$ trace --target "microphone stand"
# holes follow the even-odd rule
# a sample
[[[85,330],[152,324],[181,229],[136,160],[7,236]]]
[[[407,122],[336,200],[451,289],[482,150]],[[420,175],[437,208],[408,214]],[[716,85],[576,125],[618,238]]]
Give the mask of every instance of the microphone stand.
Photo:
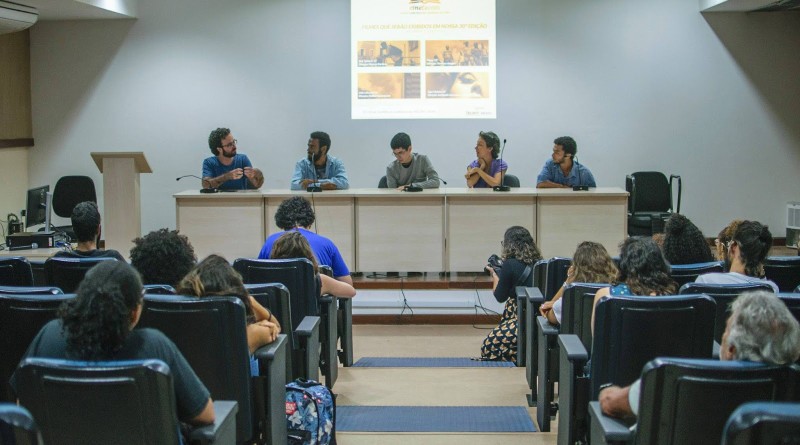
[[[318,183],[318,179],[316,174],[315,157],[312,152],[311,160],[311,164],[314,183],[306,188],[306,191],[311,193],[318,192],[322,192],[322,188]]]
[[[214,193],[218,193],[220,189],[216,188],[201,188],[199,192],[205,194]],[[201,185],[202,183],[202,178],[199,177],[195,175],[190,174],[188,175],[184,175],[176,178],[176,181],[179,181],[184,178],[189,177],[193,177],[201,180]]]
[[[578,164],[577,159],[573,159],[574,168],[578,169],[578,183],[579,184],[572,187],[573,191],[588,191],[588,185],[583,185],[582,179],[580,173],[580,168],[579,170],[578,168]]]
[[[510,186],[505,185],[504,181],[505,177],[505,170],[501,170],[501,180],[500,185],[493,187],[493,191],[500,192],[510,192]],[[506,138],[503,141],[503,146],[501,150],[500,157],[500,163],[502,164],[504,150],[506,143]]]

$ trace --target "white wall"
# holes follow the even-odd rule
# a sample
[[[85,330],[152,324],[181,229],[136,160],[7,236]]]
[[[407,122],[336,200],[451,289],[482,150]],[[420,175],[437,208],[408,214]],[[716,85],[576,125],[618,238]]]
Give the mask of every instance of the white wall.
[[[532,186],[556,136],[570,134],[578,141],[580,160],[592,169],[599,185],[624,187],[625,173],[653,169],[682,175],[684,186],[682,210],[711,237],[732,218],[755,218],[772,226],[774,236],[784,236],[785,202],[800,199],[800,57],[800,14],[699,14],[697,0],[498,0],[498,118],[494,120],[411,120],[355,121],[350,120],[349,0],[140,0],[137,21],[41,22],[32,28],[33,118],[36,147],[30,150],[30,184],[53,183],[63,174],[89,174],[99,186],[103,182],[88,154],[92,151],[144,151],[155,172],[142,178],[142,231],[175,226],[173,193],[200,185],[174,181],[179,174],[200,174],[201,160],[208,155],[207,134],[216,126],[229,126],[240,143],[239,150],[265,171],[267,188],[287,187],[293,165],[304,153],[308,132],[320,129],[332,134],[331,154],[345,160],[353,187],[374,187],[392,157],[387,143],[397,130],[410,133],[416,151],[428,154],[445,180],[462,187],[464,167],[474,158],[473,146],[479,130],[493,130],[508,141],[506,159],[524,186]],[[235,220],[220,217],[220,229],[235,235]]]

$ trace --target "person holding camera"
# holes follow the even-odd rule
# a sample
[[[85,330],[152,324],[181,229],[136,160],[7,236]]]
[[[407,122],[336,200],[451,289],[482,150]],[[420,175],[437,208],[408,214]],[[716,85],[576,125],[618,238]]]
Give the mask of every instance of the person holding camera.
[[[499,258],[495,255],[491,256],[485,269],[492,277],[493,293],[498,302],[505,302],[504,310],[499,325],[492,330],[485,339],[481,348],[481,359],[486,360],[509,361],[516,363],[517,351],[517,304],[515,290],[516,286],[532,286],[533,280],[532,270],[534,263],[542,258],[541,254],[528,230],[520,226],[512,226],[506,230],[502,244],[502,251]]]

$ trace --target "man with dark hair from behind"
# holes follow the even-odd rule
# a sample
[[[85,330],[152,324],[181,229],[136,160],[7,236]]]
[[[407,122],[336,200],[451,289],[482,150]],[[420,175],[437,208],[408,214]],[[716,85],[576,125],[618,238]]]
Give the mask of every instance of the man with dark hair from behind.
[[[326,133],[321,131],[311,132],[307,145],[307,157],[297,161],[291,181],[291,190],[301,190],[316,184],[324,190],[349,189],[349,182],[343,162],[337,158],[328,155],[331,144],[330,136]]]
[[[741,294],[731,305],[731,314],[727,321],[720,348],[720,360],[738,360],[782,365],[794,363],[800,356],[800,325],[786,306],[775,294],[762,291]],[[631,386],[624,388],[612,386],[602,390],[599,395],[599,400],[603,413],[610,416],[623,418],[637,415],[639,410],[641,380],[637,380]]]
[[[276,225],[284,231],[271,234],[266,240],[259,254],[258,259],[269,259],[274,242],[286,231],[294,230],[302,234],[308,241],[320,265],[330,266],[336,279],[347,283],[352,286],[353,282],[349,270],[336,245],[328,238],[321,236],[310,230],[315,220],[314,212],[309,201],[299,196],[295,196],[282,202],[275,214]]]
[[[140,272],[144,284],[163,284],[175,287],[195,265],[197,260],[194,250],[187,237],[176,230],[170,230],[163,228],[151,232],[143,237],[136,238],[130,252],[131,264]]]
[[[90,201],[86,201],[77,204],[73,209],[71,216],[71,221],[74,232],[77,238],[77,244],[75,248],[68,251],[59,251],[53,256],[58,257],[87,258],[94,257],[111,257],[124,262],[124,258],[118,251],[111,249],[107,250],[97,249],[97,243],[100,238],[101,232],[101,219],[99,211],[96,204]]]
[[[416,153],[412,153],[412,146],[410,136],[402,132],[396,134],[390,142],[390,146],[396,159],[389,164],[386,169],[387,187],[401,190],[411,186],[417,186],[423,188],[439,188],[439,179],[438,175],[427,156]]]
[[[208,140],[209,148],[213,156],[206,158],[203,163],[202,172],[202,184],[204,188],[217,188],[225,190],[234,190],[257,189],[263,185],[264,180],[263,173],[258,169],[252,167],[252,163],[246,155],[237,153],[237,141],[228,128],[217,128],[210,133]]]
[[[699,276],[696,280],[697,283],[712,284],[732,284],[765,283],[770,285],[777,294],[779,287],[773,282],[765,278],[763,264],[772,245],[773,238],[767,226],[755,221],[742,221],[736,228],[730,241],[724,246],[725,252],[725,273],[710,273]]]
[[[566,136],[555,138],[554,143],[553,151],[551,159],[547,160],[537,178],[537,188],[570,188],[574,186],[581,186],[596,187],[596,182],[590,170],[575,160],[577,153],[577,143],[572,137]]]

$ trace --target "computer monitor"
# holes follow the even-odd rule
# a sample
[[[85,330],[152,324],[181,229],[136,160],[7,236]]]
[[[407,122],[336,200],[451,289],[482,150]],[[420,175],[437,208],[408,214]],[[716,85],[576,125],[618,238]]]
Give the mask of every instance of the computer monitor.
[[[26,229],[33,226],[47,223],[49,220],[48,215],[50,211],[48,196],[50,185],[46,185],[27,190],[26,215]]]

